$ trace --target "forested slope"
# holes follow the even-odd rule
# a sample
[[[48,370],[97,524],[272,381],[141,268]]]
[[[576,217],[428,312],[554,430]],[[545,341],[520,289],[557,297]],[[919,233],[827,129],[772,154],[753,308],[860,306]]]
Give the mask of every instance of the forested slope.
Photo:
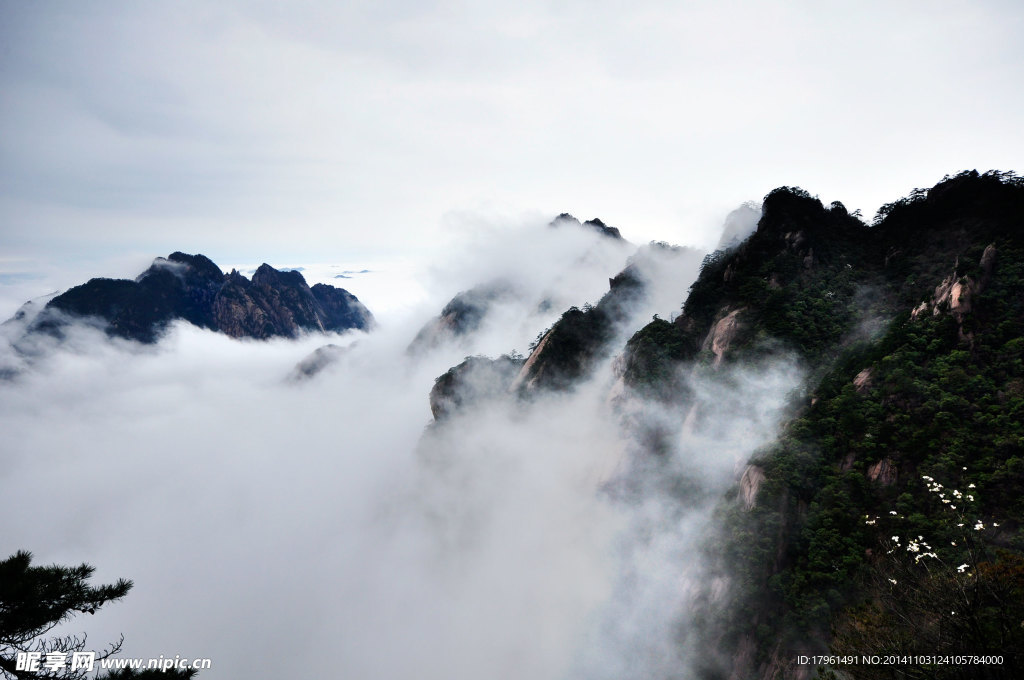
[[[726,663],[708,660],[706,677],[808,677],[815,669],[795,664],[798,653],[1004,655],[1003,666],[902,666],[908,677],[1014,677],[1024,645],[1024,547],[1020,533],[1024,504],[1024,186],[1013,174],[967,172],[883,208],[872,227],[866,226],[835,202],[829,209],[800,189],[782,188],[767,195],[758,231],[737,249],[709,256],[678,320],[656,320],[629,340],[624,375],[632,389],[668,402],[686,400],[678,385],[685,361],[709,373],[721,365],[768,362],[783,354],[798,356],[809,376],[805,391],[793,397],[793,413],[776,443],[756,453],[731,501],[719,505],[719,531],[706,543],[705,556],[729,582],[728,597],[705,595],[704,640],[725,653]],[[889,667],[843,666],[836,669],[855,677],[892,677]]]

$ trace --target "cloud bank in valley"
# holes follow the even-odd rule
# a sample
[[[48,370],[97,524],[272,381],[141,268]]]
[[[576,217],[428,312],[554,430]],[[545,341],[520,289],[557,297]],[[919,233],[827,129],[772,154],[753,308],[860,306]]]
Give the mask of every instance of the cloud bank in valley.
[[[777,372],[742,374],[742,387],[726,395],[695,390],[712,420],[679,440],[663,464],[670,472],[695,476],[708,495],[699,503],[658,491],[631,499],[612,492],[622,476],[653,484],[630,460],[632,444],[607,397],[614,379],[610,356],[575,391],[480,404],[431,429],[427,395],[434,378],[468,353],[520,350],[567,305],[596,301],[633,251],[590,232],[555,229],[539,224],[518,231],[499,228],[449,258],[425,285],[432,299],[422,312],[384,324],[376,333],[336,337],[347,349],[327,371],[299,384],[285,380],[296,363],[325,341],[317,335],[295,341],[243,342],[178,323],[156,347],[110,340],[88,326],[75,327],[62,347],[46,351],[14,381],[0,385],[0,430],[4,431],[5,465],[0,511],[9,518],[5,550],[31,549],[40,563],[94,563],[97,583],[125,576],[137,582],[129,597],[67,627],[87,630],[95,647],[126,633],[125,655],[210,657],[216,673],[267,678],[293,674],[385,678],[604,678],[639,670],[652,678],[678,663],[689,563],[712,499],[730,480],[751,448],[771,434],[787,383]],[[493,275],[514,281],[519,294],[505,301],[471,339],[412,358],[404,351],[427,312],[435,313],[452,294]],[[698,255],[685,260],[646,261],[653,284],[645,303],[620,330],[616,346],[656,311],[669,316],[697,272]]]

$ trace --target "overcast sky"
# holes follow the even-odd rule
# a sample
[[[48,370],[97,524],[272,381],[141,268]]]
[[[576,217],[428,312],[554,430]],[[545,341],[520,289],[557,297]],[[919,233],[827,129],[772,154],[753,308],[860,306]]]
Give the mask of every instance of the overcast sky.
[[[565,211],[619,225],[627,239],[713,245],[713,231],[731,208],[783,184],[802,186],[826,201],[839,200],[870,217],[879,205],[964,168],[1022,170],[1024,91],[1024,6],[1016,2],[612,2],[428,2],[19,2],[0,0],[0,279],[9,284],[41,269],[104,262],[97,274],[133,276],[144,259],[176,250],[205,253],[218,262],[347,262],[421,252],[444,241],[453,222],[464,227],[476,218],[537,219]]]

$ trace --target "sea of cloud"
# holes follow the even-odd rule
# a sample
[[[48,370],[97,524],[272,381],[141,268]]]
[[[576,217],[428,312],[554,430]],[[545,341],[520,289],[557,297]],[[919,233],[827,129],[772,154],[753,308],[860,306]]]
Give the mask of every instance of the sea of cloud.
[[[128,577],[136,584],[125,600],[66,623],[65,632],[89,632],[89,648],[98,649],[125,633],[125,657],[208,657],[214,662],[210,677],[547,678],[655,677],[678,672],[686,659],[678,634],[695,568],[692,558],[711,504],[685,502],[653,489],[642,498],[623,499],[608,491],[618,476],[629,474],[633,444],[607,396],[615,378],[610,357],[572,393],[493,402],[462,412],[442,426],[432,426],[427,396],[434,378],[468,354],[522,350],[570,304],[595,303],[635,249],[586,231],[487,224],[418,278],[415,310],[395,302],[375,332],[260,342],[235,340],[181,323],[153,347],[113,340],[87,325],[73,327],[60,347],[41,347],[15,379],[0,383],[0,431],[3,439],[0,550],[31,550],[38,563],[93,564],[97,583]],[[753,448],[771,437],[794,371],[749,371],[725,397],[710,386],[694,393],[715,424],[687,434],[673,449],[670,467],[690,470],[711,493],[724,488]],[[417,331],[456,292],[495,278],[514,281],[519,294],[502,302],[473,337],[412,357],[405,350]],[[662,282],[620,330],[616,347],[653,313],[672,315],[696,274],[700,257],[652,265],[650,280]],[[294,365],[328,340],[347,348],[328,369],[308,380],[288,381]]]

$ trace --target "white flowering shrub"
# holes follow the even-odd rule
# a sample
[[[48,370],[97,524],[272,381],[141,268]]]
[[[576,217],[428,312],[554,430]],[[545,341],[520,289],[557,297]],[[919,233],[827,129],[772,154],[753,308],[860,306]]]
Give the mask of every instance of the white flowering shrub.
[[[899,668],[901,678],[1024,678],[1016,662],[1024,660],[1024,559],[1018,554],[996,549],[990,535],[998,531],[1001,524],[981,515],[978,490],[973,482],[962,489],[950,488],[926,474],[921,478],[933,510],[928,518],[935,534],[930,536],[911,528],[921,525],[893,509],[883,515],[862,517],[864,524],[878,532],[880,550],[870,555],[871,600],[849,611],[842,628],[833,631],[833,649],[837,654],[914,656],[957,655],[1001,655],[1005,663],[983,669],[943,664],[907,664]],[[863,667],[841,669],[850,678],[892,677],[893,668]]]

